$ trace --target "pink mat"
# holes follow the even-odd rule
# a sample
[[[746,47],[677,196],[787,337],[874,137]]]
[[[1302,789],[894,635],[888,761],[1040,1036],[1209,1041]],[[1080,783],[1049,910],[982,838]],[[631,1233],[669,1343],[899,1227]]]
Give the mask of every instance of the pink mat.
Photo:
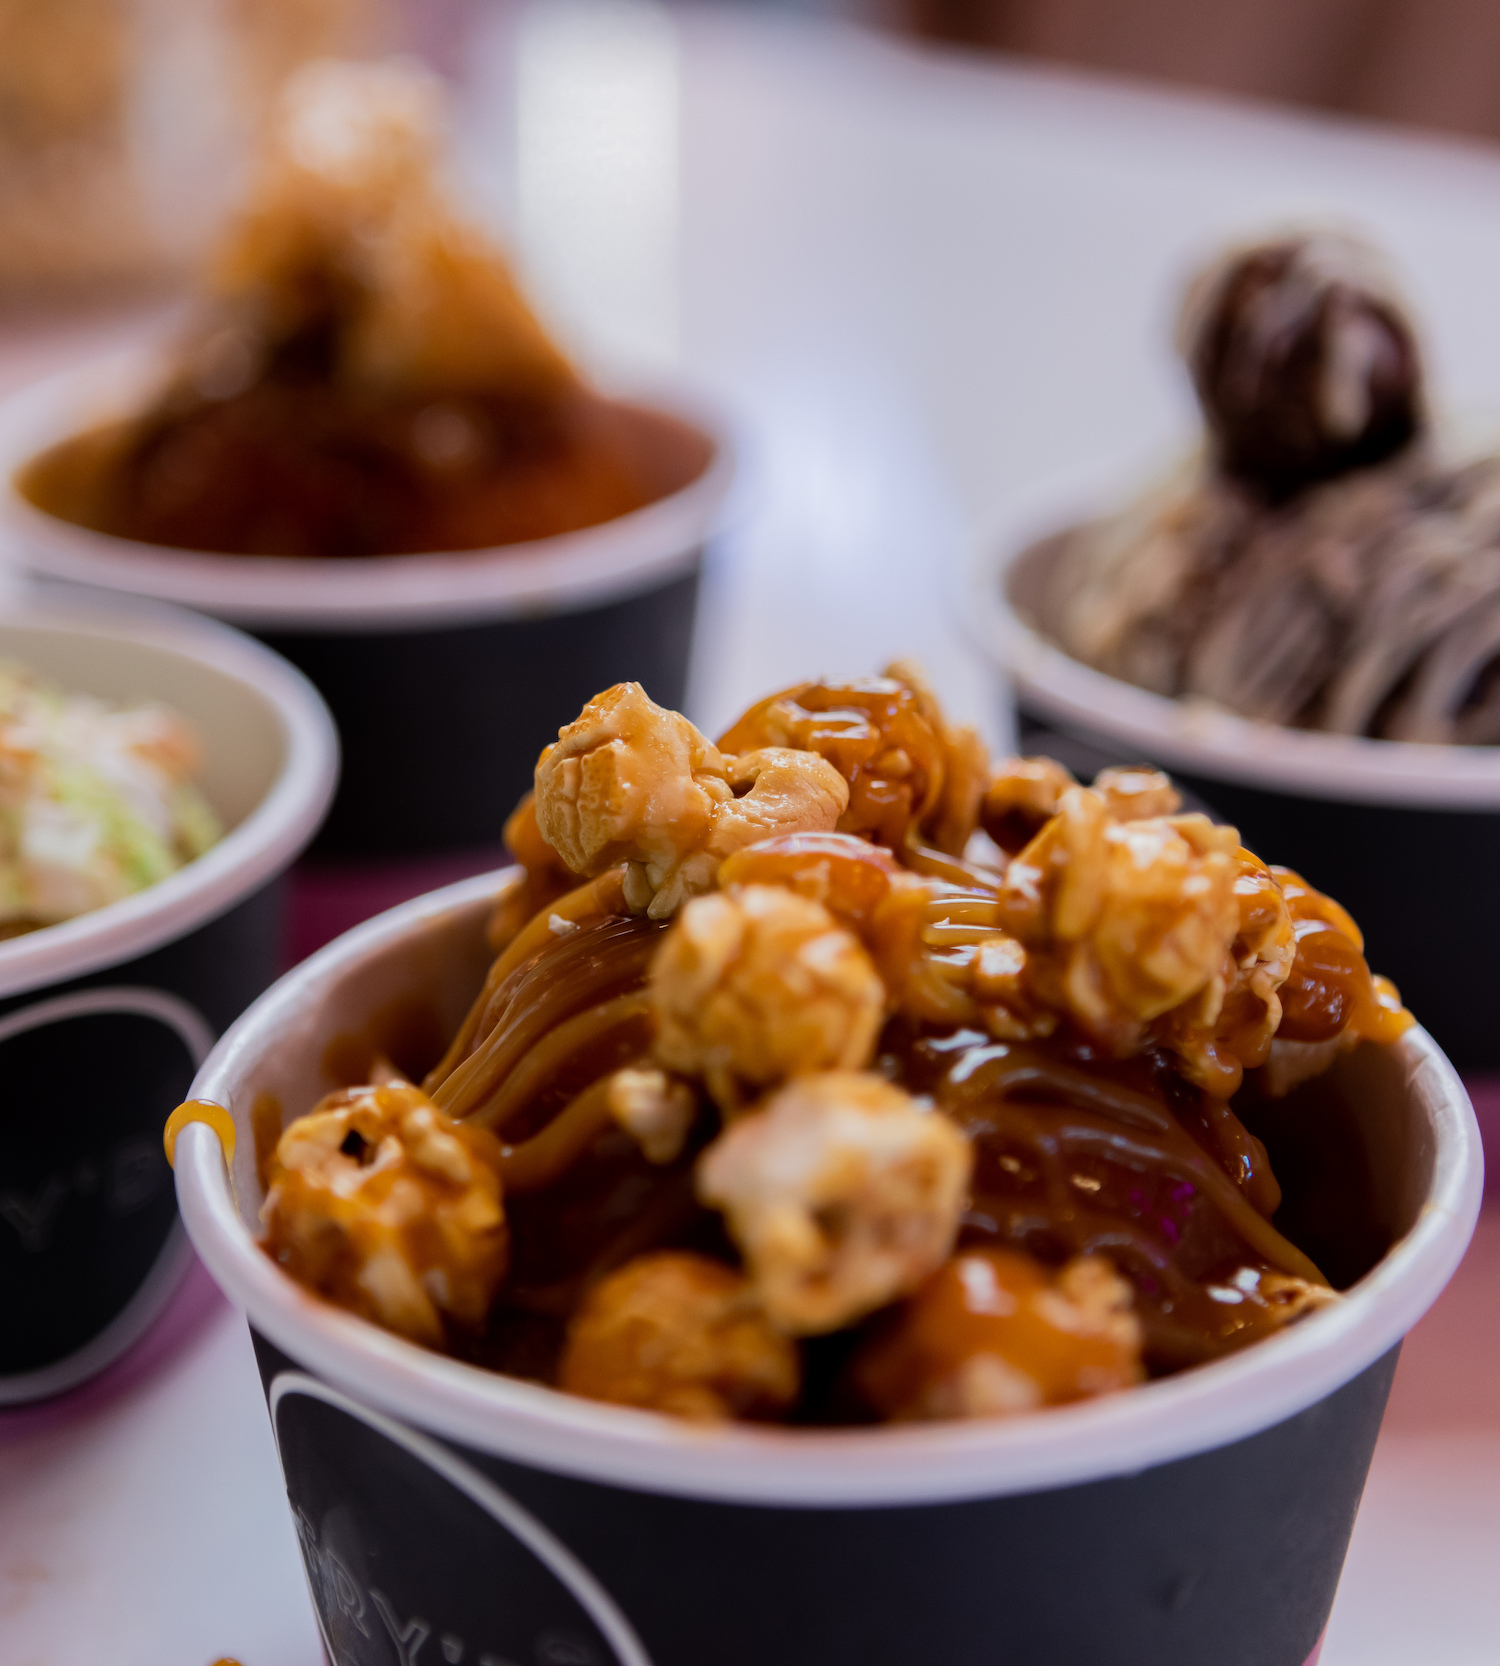
[[[331,940],[370,917],[427,892],[489,870],[498,869],[512,861],[502,845],[496,845],[402,860],[367,860],[332,863],[306,860],[290,871],[286,966],[294,965]]]
[[[201,1263],[194,1256],[180,1286],[155,1324],[106,1370],[78,1387],[49,1401],[0,1411],[0,1442],[28,1437],[86,1419],[117,1398],[147,1384],[196,1337],[210,1317],[225,1308],[225,1300]]]

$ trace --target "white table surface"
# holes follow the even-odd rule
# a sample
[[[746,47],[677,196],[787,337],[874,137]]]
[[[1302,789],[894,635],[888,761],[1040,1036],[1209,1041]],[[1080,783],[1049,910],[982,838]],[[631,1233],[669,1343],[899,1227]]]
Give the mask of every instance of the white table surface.
[[[1169,450],[1190,430],[1191,408],[1168,348],[1172,299],[1186,264],[1226,235],[1329,211],[1366,225],[1394,254],[1420,311],[1439,400],[1454,408],[1500,410],[1500,158],[1488,151],[921,53],[840,29],[713,11],[670,16],[623,0],[603,11],[552,0],[540,25],[501,7],[466,59],[471,103],[463,134],[469,185],[512,223],[555,317],[594,359],[624,374],[684,368],[740,418],[746,463],[740,519],[711,573],[690,704],[710,727],[758,693],[815,669],[863,670],[899,651],[925,656],[949,698],[1004,735],[1003,707],[948,602],[946,573],[1036,483]],[[314,1666],[320,1655],[242,1319],[196,1285],[147,1359],[66,1410],[0,1418],[0,1661],[11,1666],[202,1666],[226,1653],[251,1666]],[[1323,1657],[1323,1666],[1478,1666],[1500,1655],[1500,1370],[1500,1214],[1489,1213],[1456,1284],[1407,1345]],[[0,388],[95,349],[118,326],[95,319],[81,327],[0,325]]]

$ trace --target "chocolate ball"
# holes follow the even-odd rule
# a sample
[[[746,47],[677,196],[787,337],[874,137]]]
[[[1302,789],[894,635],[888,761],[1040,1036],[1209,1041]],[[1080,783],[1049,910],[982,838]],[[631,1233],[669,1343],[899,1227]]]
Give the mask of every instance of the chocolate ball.
[[[1270,501],[1282,501],[1309,484],[1384,460],[1409,443],[1422,426],[1421,373],[1415,338],[1371,251],[1352,239],[1328,234],[1273,241],[1233,253],[1201,276],[1190,291],[1183,315],[1180,341],[1205,416],[1215,460],[1224,473],[1245,482]]]

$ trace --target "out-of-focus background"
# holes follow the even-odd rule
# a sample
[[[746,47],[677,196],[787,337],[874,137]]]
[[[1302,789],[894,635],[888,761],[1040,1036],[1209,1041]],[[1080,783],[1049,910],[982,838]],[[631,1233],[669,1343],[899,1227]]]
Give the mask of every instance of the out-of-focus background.
[[[66,304],[113,289],[154,286],[175,276],[203,248],[208,225],[216,220],[279,86],[293,67],[313,55],[378,50],[398,33],[418,34],[416,7],[408,25],[376,0],[0,0],[0,297],[12,307]]]
[[[1078,66],[1168,81],[1215,92],[1288,102],[1468,135],[1500,137],[1500,8],[1488,0],[1195,0],[898,0],[881,14],[890,22],[930,37]]]
[[[466,41],[480,14],[512,8],[512,0],[0,0],[0,306],[66,305],[106,289],[170,282],[200,252],[285,73],[309,56],[408,50],[452,73],[462,69]],[[1483,137],[1500,137],[1500,6],[1485,0],[1145,0],[742,0],[750,9],[830,15],[951,46]]]

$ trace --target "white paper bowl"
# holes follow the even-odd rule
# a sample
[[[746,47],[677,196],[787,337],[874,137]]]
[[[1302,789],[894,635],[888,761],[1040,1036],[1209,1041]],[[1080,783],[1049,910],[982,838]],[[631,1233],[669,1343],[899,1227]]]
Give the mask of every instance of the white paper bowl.
[[[1415,1029],[1390,1050],[1360,1049],[1337,1065],[1376,1157],[1377,1193],[1400,1239],[1340,1304],[1228,1359],[1103,1400],[1007,1421],[835,1432],[698,1427],[508,1379],[423,1350],[315,1298],[289,1279],[256,1244],[260,1192],[249,1106],[270,1094],[290,1118],[334,1085],[324,1066],[330,1037],[360,1033],[374,1013],[417,998],[433,1002],[451,1030],[480,984],[488,959],[481,928],[504,876],[490,875],[437,892],[358,927],[282,980],[223,1039],[199,1075],[193,1093],[229,1107],[239,1132],[232,1178],[209,1128],[191,1125],[178,1141],[177,1187],[190,1234],[212,1275],[249,1316],[330,1648],[344,1619],[326,1581],[325,1552],[390,1567],[403,1533],[457,1535],[444,1553],[466,1567],[461,1508],[433,1522],[423,1489],[348,1506],[335,1544],[318,1499],[353,1496],[352,1474],[378,1474],[390,1443],[476,1501],[500,1486],[524,1515],[616,1595],[643,1643],[615,1660],[802,1661],[867,1658],[850,1649],[821,1656],[819,1638],[860,1636],[878,1614],[881,1660],[927,1659],[912,1638],[925,1634],[964,1659],[997,1627],[1026,1642],[1040,1625],[1058,1662],[1093,1662],[1086,1641],[1108,1620],[1118,1641],[1148,1636],[1152,1615],[1084,1611],[1075,1554],[1106,1530],[1125,1584],[1158,1578],[1154,1557],[1197,1555],[1227,1520],[1249,1539],[1220,1551],[1239,1581],[1250,1556],[1264,1581],[1259,1655],[1236,1644],[1223,1660],[1299,1666],[1326,1619],[1399,1341],[1453,1275],[1472,1231],[1482,1186],[1478,1130],[1462,1086],[1428,1036]],[[867,1554],[865,1581],[811,1597],[787,1563],[811,1553],[812,1541],[831,1568]],[[695,1591],[669,1611],[629,1601],[631,1546],[648,1534],[663,1593]],[[964,1594],[960,1569],[945,1564],[951,1532],[963,1535],[993,1573]],[[1285,1510],[1300,1522],[1299,1568],[1282,1590],[1270,1565],[1287,1552]],[[441,1596],[414,1588],[401,1601],[430,1618]],[[504,1608],[508,1588],[475,1566],[474,1579]],[[507,1506],[485,1503],[490,1517],[517,1532]]]
[[[114,1359],[150,1324],[175,1287],[188,1254],[160,1157],[159,1124],[214,1039],[275,976],[281,955],[278,877],[311,838],[331,798],[337,773],[337,742],[327,710],[302,677],[263,647],[231,630],[170,610],[95,606],[8,588],[0,592],[0,656],[26,665],[68,690],[120,701],[161,700],[192,720],[203,746],[202,789],[227,831],[213,849],[151,888],[72,920],[0,942],[0,1118],[5,1127],[5,1156],[0,1161],[0,1404],[42,1397],[78,1383]]]

